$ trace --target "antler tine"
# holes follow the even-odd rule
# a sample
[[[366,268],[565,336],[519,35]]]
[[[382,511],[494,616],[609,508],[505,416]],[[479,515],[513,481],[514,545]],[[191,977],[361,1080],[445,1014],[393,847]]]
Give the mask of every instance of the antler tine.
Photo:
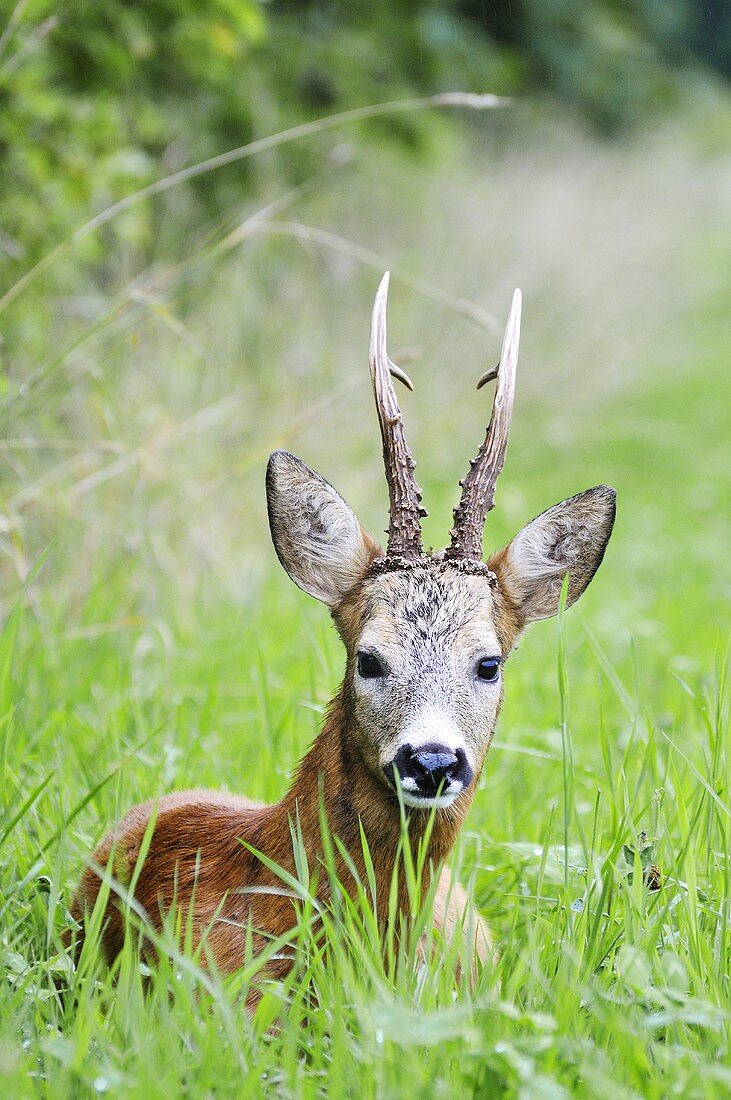
[[[386,342],[386,312],[389,276],[386,271],[379,286],[373,307],[370,342],[370,367],[375,400],[381,431],[385,472],[389,490],[390,508],[387,554],[388,559],[414,560],[422,556],[421,518],[427,514],[421,506],[422,493],[414,477],[415,463],[405,438],[401,414],[391,378],[392,373],[399,378],[403,373],[388,358]],[[408,385],[410,381],[405,375],[401,380]]]
[[[454,511],[454,524],[451,534],[451,545],[445,552],[445,558],[478,562],[482,561],[482,543],[485,518],[493,506],[497,480],[503,467],[511,423],[519,345],[521,310],[521,291],[516,289],[513,296],[511,308],[504,335],[499,365],[497,369],[497,384],[491,417],[484,441],[465,478],[461,481],[462,491],[460,502]],[[488,380],[484,374],[478,383],[478,388]]]

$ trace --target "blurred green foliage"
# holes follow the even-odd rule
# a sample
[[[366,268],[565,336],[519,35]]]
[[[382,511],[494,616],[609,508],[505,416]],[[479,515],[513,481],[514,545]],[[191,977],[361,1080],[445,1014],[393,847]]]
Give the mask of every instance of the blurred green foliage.
[[[523,85],[551,89],[576,106],[604,131],[618,132],[677,96],[679,74],[694,64],[709,66],[728,77],[731,72],[731,8],[721,0],[703,4],[693,0],[607,0],[583,4],[573,0],[506,0],[496,3],[468,0],[460,6],[466,15],[497,43],[512,48],[521,60]]]
[[[536,87],[554,90],[605,129],[616,130],[675,96],[677,68],[696,58],[728,70],[731,27],[728,7],[682,0],[607,0],[587,6],[572,0],[487,3],[482,0],[375,0],[371,3],[279,0],[265,4],[258,0],[68,0],[24,0],[8,6],[0,30],[0,282],[5,287],[60,239],[107,205],[165,173],[284,126],[349,106],[456,87],[509,93]],[[208,176],[175,199],[214,214],[240,199],[252,183],[250,163]],[[143,255],[149,254],[160,225],[153,208],[141,208],[115,225],[114,233]],[[426,120],[410,115],[378,124],[406,145],[424,146]],[[288,177],[299,180],[318,150],[291,149],[283,166]],[[100,235],[86,242],[84,259],[102,261],[109,240]]]

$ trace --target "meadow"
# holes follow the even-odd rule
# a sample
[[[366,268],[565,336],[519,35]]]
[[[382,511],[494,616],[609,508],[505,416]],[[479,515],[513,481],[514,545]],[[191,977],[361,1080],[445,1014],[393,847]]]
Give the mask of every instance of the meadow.
[[[3,307],[16,332],[32,334],[33,355],[16,355],[2,398],[2,600],[5,624],[0,643],[0,930],[5,977],[0,988],[0,1081],[7,1096],[313,1096],[723,1097],[731,1093],[731,860],[731,755],[728,742],[728,555],[731,515],[728,347],[729,263],[721,226],[728,215],[726,109],[661,125],[621,144],[603,143],[549,109],[521,106],[478,116],[461,132],[439,131],[436,168],[347,128],[326,146],[310,183],[288,191],[272,163],[271,185],[223,218],[182,227],[171,195],[160,197],[158,254],[142,274],[118,239],[105,282],[46,301],[29,286]],[[241,1007],[258,965],[250,958],[233,979],[205,972],[170,930],[151,976],[130,944],[109,974],[92,940],[75,972],[61,944],[72,890],[96,840],[132,803],[189,786],[225,787],[264,800],[279,799],[340,680],[343,654],[324,610],[288,582],[267,539],[263,476],[269,451],[286,446],[332,481],[376,535],[386,523],[386,492],[367,370],[368,322],[373,293],[384,268],[391,268],[390,343],[416,385],[401,401],[429,513],[425,541],[444,545],[460,478],[483,432],[490,399],[473,384],[494,358],[513,286],[524,290],[523,337],[512,439],[485,545],[496,548],[543,508],[600,481],[618,491],[618,519],[605,561],[585,597],[560,620],[534,625],[506,668],[506,704],[453,866],[495,931],[500,955],[473,986],[454,972],[454,945],[439,944],[431,962],[419,959],[413,943],[429,906],[385,963],[363,904],[326,913],[327,949],[315,933],[315,902],[303,881],[297,965],[287,982],[268,988],[253,1019]]]

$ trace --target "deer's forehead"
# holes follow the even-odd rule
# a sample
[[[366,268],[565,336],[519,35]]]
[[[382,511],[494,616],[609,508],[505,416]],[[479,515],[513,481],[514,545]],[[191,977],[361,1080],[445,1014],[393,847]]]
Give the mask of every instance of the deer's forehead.
[[[455,570],[414,569],[389,573],[372,579],[362,593],[360,604],[359,626],[361,635],[381,640],[382,644],[404,645],[409,642],[443,644],[449,641],[459,645],[482,644],[492,641],[499,642],[496,608],[491,587],[484,578],[464,575]]]

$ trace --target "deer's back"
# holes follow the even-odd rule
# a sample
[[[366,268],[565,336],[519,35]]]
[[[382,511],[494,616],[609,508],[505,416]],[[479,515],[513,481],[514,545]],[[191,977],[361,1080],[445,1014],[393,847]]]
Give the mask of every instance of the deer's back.
[[[134,806],[100,843],[93,856],[92,865],[85,869],[71,907],[72,916],[82,925],[94,907],[101,885],[100,872],[107,871],[113,882],[101,941],[108,962],[112,962],[121,949],[125,931],[120,906],[132,883],[149,824],[154,817],[153,832],[133,889],[136,906],[142,908],[151,924],[159,930],[166,913],[179,907],[185,921],[191,920],[194,944],[205,930],[219,968],[234,969],[245,941],[245,926],[251,899],[244,891],[261,877],[261,865],[241,841],[258,848],[258,839],[270,808],[224,792],[196,790],[174,793]]]

